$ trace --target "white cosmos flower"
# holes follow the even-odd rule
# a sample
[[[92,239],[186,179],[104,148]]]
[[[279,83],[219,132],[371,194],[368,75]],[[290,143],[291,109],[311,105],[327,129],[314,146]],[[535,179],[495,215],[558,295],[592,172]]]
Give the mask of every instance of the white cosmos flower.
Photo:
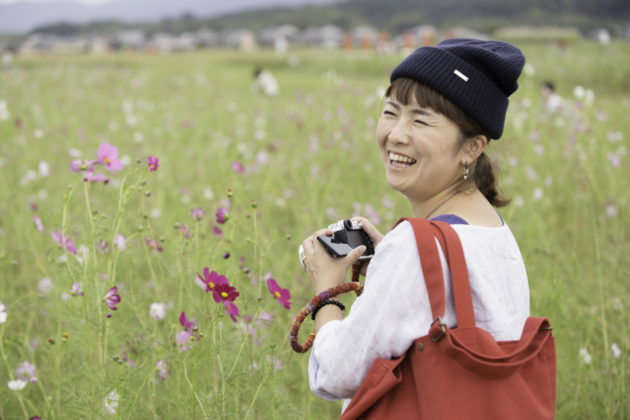
[[[591,355],[586,348],[582,348],[579,350],[579,354],[583,361],[586,365],[590,365],[592,360],[592,356]]]
[[[116,390],[113,390],[105,397],[104,402],[105,408],[108,414],[116,414],[116,410],[118,406],[119,399],[119,395]]]
[[[164,303],[158,302],[156,302],[151,304],[149,313],[151,317],[152,318],[159,321],[160,320],[164,319],[165,316],[166,306]]]
[[[41,177],[48,177],[50,173],[50,166],[47,162],[42,160],[42,161],[39,162],[38,166],[38,170],[40,174]]]
[[[620,348],[617,343],[613,343],[611,347],[613,354],[614,357],[618,359],[620,358],[622,352]]]
[[[2,303],[0,301],[0,324],[2,324],[6,322],[7,317],[6,306]]]
[[[39,281],[38,286],[40,292],[45,295],[49,294],[54,288],[54,286],[50,278],[46,277]]]
[[[26,380],[18,379],[17,380],[13,380],[8,382],[8,388],[13,391],[19,391],[23,389],[24,389],[27,384]]]

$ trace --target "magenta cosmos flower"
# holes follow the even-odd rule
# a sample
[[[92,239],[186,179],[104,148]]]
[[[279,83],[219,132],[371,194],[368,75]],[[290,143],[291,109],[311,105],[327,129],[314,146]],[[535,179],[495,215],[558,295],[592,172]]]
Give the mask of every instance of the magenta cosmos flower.
[[[206,285],[206,292],[214,291],[217,285],[223,284],[228,285],[228,281],[225,275],[220,275],[214,271],[210,272],[209,268],[205,267],[203,271],[204,274],[203,277],[198,273],[197,274],[198,278]]]
[[[148,156],[147,159],[147,163],[150,171],[156,171],[158,168],[158,164],[159,160],[157,157],[153,156]]]
[[[219,224],[223,224],[227,222],[228,218],[228,209],[222,207],[217,210],[216,215],[216,222]]]
[[[226,283],[216,285],[213,291],[213,297],[215,302],[219,303],[227,301],[233,301],[240,295],[236,288]]]
[[[291,303],[289,302],[291,295],[288,289],[281,288],[277,283],[275,279],[270,278],[266,281],[270,292],[279,303],[283,305],[286,309],[290,309]]]
[[[50,231],[52,237],[61,247],[66,249],[69,252],[76,255],[77,254],[77,250],[73,242],[67,237],[63,235],[60,229],[56,229],[58,230],[54,232]]]
[[[235,172],[239,173],[243,173],[245,169],[243,165],[240,162],[236,161],[232,163],[232,168]]]
[[[97,153],[98,163],[104,164],[107,169],[111,172],[117,172],[123,168],[123,164],[118,158],[118,149],[114,146],[107,143],[104,143],[99,146]]]
[[[116,306],[121,300],[120,296],[118,295],[118,291],[117,287],[111,287],[113,288],[109,289],[104,298],[108,307],[112,310],[117,310]]]
[[[238,307],[231,301],[225,300],[227,301],[223,301],[223,304],[227,314],[229,315],[232,320],[236,323],[237,321],[236,317],[240,316],[239,313]]]

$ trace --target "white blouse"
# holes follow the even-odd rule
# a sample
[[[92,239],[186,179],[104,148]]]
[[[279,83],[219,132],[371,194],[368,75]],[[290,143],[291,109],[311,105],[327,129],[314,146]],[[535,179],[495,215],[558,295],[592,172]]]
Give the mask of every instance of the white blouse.
[[[387,234],[377,247],[368,269],[363,293],[355,301],[345,319],[327,322],[318,332],[310,354],[308,370],[311,390],[322,398],[331,400],[352,398],[376,358],[393,358],[404,354],[415,339],[426,335],[433,320],[413,231],[410,222],[403,222]],[[454,223],[453,228],[459,236],[467,263],[477,326],[491,333],[496,340],[519,340],[526,319],[529,315],[529,290],[525,266],[514,236],[506,224],[500,227],[486,227]],[[446,311],[444,319],[447,325],[454,327],[456,322],[448,267],[438,243],[445,277]]]

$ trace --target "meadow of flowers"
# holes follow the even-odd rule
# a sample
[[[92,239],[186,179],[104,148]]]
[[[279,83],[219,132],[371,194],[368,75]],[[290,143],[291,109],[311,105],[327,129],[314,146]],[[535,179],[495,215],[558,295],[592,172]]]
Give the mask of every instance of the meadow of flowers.
[[[311,50],[287,53],[218,51],[167,56],[126,54],[99,57],[51,56],[16,59],[13,67],[0,72],[0,419],[149,418],[176,419],[255,419],[336,418],[342,405],[313,397],[307,385],[307,356],[294,353],[287,342],[291,321],[313,294],[296,254],[303,237],[346,216],[363,214],[386,232],[399,217],[411,215],[406,201],[386,186],[374,141],[374,130],[389,72],[402,57],[358,51],[349,53]],[[528,59],[519,90],[512,98],[504,137],[490,146],[504,190],[514,201],[500,212],[516,234],[528,268],[533,314],[550,317],[557,341],[558,375],[558,418],[613,419],[630,417],[628,357],[630,349],[629,308],[630,167],[627,147],[630,136],[630,48],[622,42],[605,47],[585,42],[560,50],[554,44],[520,44]],[[258,65],[271,71],[279,81],[280,94],[270,99],[251,90],[252,70]],[[552,79],[566,102],[561,113],[541,110],[540,83]],[[306,320],[301,342],[313,326]]]

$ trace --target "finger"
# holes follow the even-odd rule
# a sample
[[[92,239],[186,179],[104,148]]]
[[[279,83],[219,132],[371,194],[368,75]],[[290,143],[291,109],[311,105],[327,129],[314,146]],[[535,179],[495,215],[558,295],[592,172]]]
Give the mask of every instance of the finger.
[[[363,245],[360,245],[352,250],[344,259],[351,265],[357,262],[362,255],[364,254],[367,249],[367,247]]]

